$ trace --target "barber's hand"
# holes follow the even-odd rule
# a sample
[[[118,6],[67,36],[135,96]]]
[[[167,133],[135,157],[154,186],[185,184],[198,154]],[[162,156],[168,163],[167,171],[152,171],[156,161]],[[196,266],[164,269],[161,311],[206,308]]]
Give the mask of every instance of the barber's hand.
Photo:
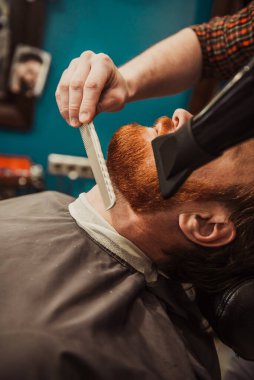
[[[96,114],[106,111],[110,112],[117,111],[123,108],[126,102],[128,93],[126,82],[110,58],[106,55],[102,53],[96,54],[91,51],[85,51],[80,57],[72,60],[68,68],[63,72],[56,91],[56,101],[61,114],[66,121],[74,127],[78,127],[85,123],[92,121]]]

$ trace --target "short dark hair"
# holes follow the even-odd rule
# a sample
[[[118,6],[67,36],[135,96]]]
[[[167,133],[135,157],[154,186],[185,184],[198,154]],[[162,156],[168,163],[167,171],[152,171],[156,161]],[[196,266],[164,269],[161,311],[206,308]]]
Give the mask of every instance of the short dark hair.
[[[214,193],[214,199],[225,204],[231,213],[230,219],[234,224],[236,231],[236,238],[228,245],[218,248],[207,248],[196,245],[191,252],[181,251],[177,251],[171,255],[172,261],[166,270],[172,279],[178,282],[183,282],[192,283],[195,287],[210,293],[216,293],[224,290],[233,284],[237,280],[241,279],[245,276],[253,276],[254,272],[254,192],[251,185],[238,185],[224,190],[218,194]]]
[[[29,52],[25,53],[24,53],[19,56],[18,61],[20,63],[24,63],[32,60],[42,64],[43,62],[43,60],[41,56],[35,53]]]

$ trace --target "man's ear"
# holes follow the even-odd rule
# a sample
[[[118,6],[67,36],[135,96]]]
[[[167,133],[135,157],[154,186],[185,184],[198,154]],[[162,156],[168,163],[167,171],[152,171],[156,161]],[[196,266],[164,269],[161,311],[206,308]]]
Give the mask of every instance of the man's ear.
[[[215,211],[204,213],[184,213],[179,215],[179,226],[183,233],[187,238],[189,240],[199,245],[209,247],[218,247],[223,246],[231,242],[235,237],[236,231],[233,222],[229,220],[228,211],[223,207],[215,207]]]

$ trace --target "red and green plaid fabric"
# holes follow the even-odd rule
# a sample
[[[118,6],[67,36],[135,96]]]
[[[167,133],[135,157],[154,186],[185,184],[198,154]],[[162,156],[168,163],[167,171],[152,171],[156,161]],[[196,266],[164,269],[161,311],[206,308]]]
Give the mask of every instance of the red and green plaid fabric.
[[[254,2],[251,2],[248,6],[236,14],[222,17],[214,17],[210,22],[192,26],[200,42],[203,56],[203,77],[215,77],[219,79],[228,79],[234,75],[250,58],[254,56]]]

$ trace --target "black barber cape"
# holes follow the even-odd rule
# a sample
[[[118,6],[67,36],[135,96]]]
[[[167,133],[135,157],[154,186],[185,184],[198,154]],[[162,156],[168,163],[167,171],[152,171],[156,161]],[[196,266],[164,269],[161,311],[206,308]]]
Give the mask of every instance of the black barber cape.
[[[68,211],[68,205],[74,199],[61,193],[47,192],[3,201],[0,204],[0,380],[74,380],[78,379],[107,380],[161,380],[207,380],[220,378],[217,359],[211,339],[202,331],[195,309],[180,287],[162,276],[152,285],[146,283],[144,276],[97,242],[79,227]]]

